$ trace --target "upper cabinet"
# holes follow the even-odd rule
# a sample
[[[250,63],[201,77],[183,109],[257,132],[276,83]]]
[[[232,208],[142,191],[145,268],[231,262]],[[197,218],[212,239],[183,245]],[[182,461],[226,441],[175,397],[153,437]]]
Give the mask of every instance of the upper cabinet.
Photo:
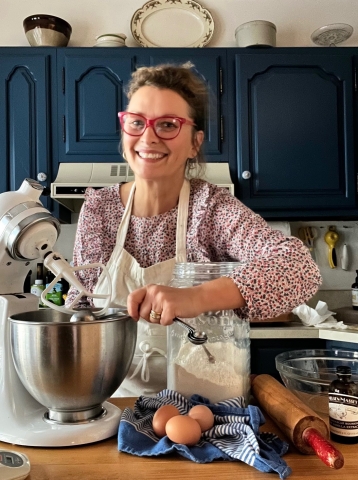
[[[53,49],[29,49],[4,48],[0,49],[0,160],[1,164],[0,187],[0,192],[18,189],[26,177],[41,181],[43,185],[49,187],[52,180],[51,161],[53,156],[52,147],[53,122],[51,106],[53,105],[52,86],[55,85],[54,70],[56,59]],[[51,204],[51,198],[42,196],[41,200],[48,208]]]
[[[209,106],[207,114],[207,122],[205,130],[205,136],[204,151],[207,162],[228,162],[229,148],[229,130],[228,126],[229,120],[228,115],[227,62],[227,50],[218,48],[210,49],[158,49],[152,48],[146,50],[148,53],[148,58],[144,61],[148,65],[156,65],[166,63],[173,63],[178,64],[190,62],[195,72],[206,82],[209,92]]]
[[[59,49],[58,54],[58,94],[59,154],[59,162],[112,162],[124,161],[118,153],[119,139],[119,125],[117,113],[126,107],[126,99],[124,89],[128,82],[133,69],[132,56],[129,49],[111,49],[96,48],[90,49]]]
[[[357,214],[357,182],[354,149],[355,134],[354,127],[355,72],[351,53],[333,52],[317,53],[317,49],[306,49],[305,53],[295,53],[291,48],[289,53],[275,53],[233,54],[232,65],[235,70],[234,87],[236,98],[236,118],[237,156],[231,166],[236,183],[237,195],[249,207],[267,217],[330,217]]]
[[[200,49],[143,49],[109,48],[103,49],[74,48],[70,49],[58,49],[58,114],[59,136],[59,162],[117,162],[123,160],[118,150],[120,138],[119,123],[117,113],[126,108],[127,101],[125,90],[133,70],[140,66],[171,62],[180,63],[191,61],[198,74],[203,77],[212,92],[213,99],[208,112],[207,135],[205,150],[209,161],[227,161],[228,142],[224,137],[224,121],[222,109],[225,99],[223,88],[223,63],[225,67],[226,52],[221,49],[208,50]]]
[[[0,160],[2,168],[0,192],[17,189],[25,177],[39,179],[46,187],[55,180],[60,162],[106,163],[124,161],[119,152],[121,134],[117,113],[127,107],[126,88],[132,73],[139,67],[171,62],[177,64],[191,62],[193,68],[207,83],[211,96],[208,111],[204,149],[208,162],[229,162],[236,196],[248,206],[266,218],[302,219],[309,218],[356,218],[358,214],[356,153],[357,149],[357,78],[358,48],[283,48],[261,49],[225,48],[24,48],[1,47],[0,52]],[[44,204],[58,215],[59,205],[44,197]]]

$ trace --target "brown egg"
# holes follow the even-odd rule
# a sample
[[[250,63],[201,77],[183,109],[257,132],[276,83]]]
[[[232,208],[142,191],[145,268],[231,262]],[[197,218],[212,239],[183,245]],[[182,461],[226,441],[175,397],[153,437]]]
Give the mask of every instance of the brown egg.
[[[173,405],[162,405],[155,413],[152,422],[152,426],[155,433],[158,437],[165,437],[166,433],[165,429],[167,421],[173,417],[180,415],[178,408]]]
[[[214,416],[212,412],[209,408],[204,405],[199,405],[192,407],[189,412],[188,415],[199,423],[202,432],[203,432],[213,427],[214,423]]]
[[[166,427],[166,433],[170,440],[176,443],[183,444],[189,446],[195,445],[200,440],[201,434],[201,430],[200,426],[198,422],[192,418],[188,416],[181,415],[173,417],[167,422]]]

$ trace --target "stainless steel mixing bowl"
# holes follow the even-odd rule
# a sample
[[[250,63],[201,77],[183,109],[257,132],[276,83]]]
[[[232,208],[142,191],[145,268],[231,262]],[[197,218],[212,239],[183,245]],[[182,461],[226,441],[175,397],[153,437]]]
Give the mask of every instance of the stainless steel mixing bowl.
[[[136,341],[137,323],[124,311],[108,318],[89,321],[70,322],[72,315],[49,309],[16,314],[10,317],[10,335],[13,360],[18,376],[29,393],[41,404],[48,408],[48,419],[60,423],[74,423],[88,420],[104,414],[102,403],[112,395],[124,379],[129,369],[134,353]]]

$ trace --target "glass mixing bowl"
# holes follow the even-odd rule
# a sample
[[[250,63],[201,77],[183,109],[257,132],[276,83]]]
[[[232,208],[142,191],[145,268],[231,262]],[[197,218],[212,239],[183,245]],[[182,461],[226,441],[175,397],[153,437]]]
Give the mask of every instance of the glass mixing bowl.
[[[321,416],[328,416],[328,393],[330,383],[336,378],[336,367],[342,365],[351,367],[352,373],[352,380],[358,383],[358,351],[331,350],[315,349],[310,350],[297,350],[282,353],[276,356],[276,367],[279,372],[285,386],[299,398],[308,406]]]

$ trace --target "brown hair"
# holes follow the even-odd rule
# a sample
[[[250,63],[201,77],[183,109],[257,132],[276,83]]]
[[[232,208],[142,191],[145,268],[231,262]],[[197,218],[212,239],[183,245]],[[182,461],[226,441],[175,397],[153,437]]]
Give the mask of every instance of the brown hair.
[[[160,89],[169,89],[177,93],[188,103],[190,116],[196,125],[195,129],[205,131],[207,107],[208,109],[209,94],[206,82],[191,70],[195,66],[190,62],[180,65],[168,64],[164,64],[148,67],[140,67],[133,73],[127,89],[127,97],[129,101],[133,94],[143,86],[151,86]],[[202,173],[202,165],[206,163],[201,145],[194,159],[188,159],[187,172],[194,170],[198,173]]]

